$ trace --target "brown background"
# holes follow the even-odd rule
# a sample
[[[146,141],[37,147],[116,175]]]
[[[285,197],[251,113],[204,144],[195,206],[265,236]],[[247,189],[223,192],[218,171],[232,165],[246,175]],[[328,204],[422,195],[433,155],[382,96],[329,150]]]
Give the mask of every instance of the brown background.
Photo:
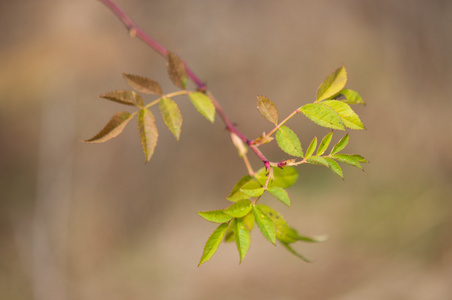
[[[451,103],[452,3],[448,1],[378,1],[370,0],[324,1],[117,1],[146,32],[188,61],[218,99],[229,116],[250,139],[272,128],[256,111],[256,95],[265,95],[279,107],[281,117],[314,99],[316,89],[323,78],[342,63],[347,67],[350,87],[359,91],[369,105],[356,108],[368,130],[364,132],[352,131],[348,151],[361,153],[371,161],[364,172],[344,166],[345,182],[323,167],[301,166],[299,183],[289,190],[293,204],[290,210],[276,202],[275,206],[303,235],[329,234],[330,240],[317,245],[297,244],[296,249],[316,260],[306,265],[279,246],[273,247],[255,230],[250,250],[241,266],[234,244],[222,245],[212,260],[197,269],[204,242],[216,226],[201,219],[195,212],[228,206],[224,199],[236,181],[246,172],[219,119],[212,125],[201,117],[184,97],[178,99],[184,118],[181,140],[177,143],[158,116],[159,144],[150,163],[145,165],[135,126],[132,122],[121,136],[105,144],[90,145],[79,142],[94,135],[112,115],[125,107],[96,98],[98,94],[126,87],[121,72],[135,73],[157,79],[168,93],[174,89],[166,77],[164,60],[138,40],[129,38],[122,24],[99,1],[21,1],[0,1],[0,206],[0,299],[416,299],[451,299],[452,260],[451,209],[452,146]],[[320,138],[329,131],[312,125],[307,119],[298,116],[288,123],[299,135],[305,148],[314,135]],[[270,144],[262,149],[273,161],[287,157]],[[254,168],[260,168],[259,161],[252,157]]]

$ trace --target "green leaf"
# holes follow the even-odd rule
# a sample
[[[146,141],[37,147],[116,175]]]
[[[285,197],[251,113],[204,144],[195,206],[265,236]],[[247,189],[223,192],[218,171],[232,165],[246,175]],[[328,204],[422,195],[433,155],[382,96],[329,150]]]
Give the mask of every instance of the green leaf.
[[[317,137],[314,137],[314,138],[311,142],[307,150],[306,151],[305,158],[306,160],[313,155],[314,152],[316,147],[317,147]]]
[[[153,154],[158,140],[158,132],[157,128],[155,124],[155,119],[151,111],[147,109],[140,109],[137,120],[138,124],[139,133],[140,139],[145,157],[145,162],[148,163]]]
[[[334,109],[322,103],[310,103],[301,107],[300,110],[305,116],[318,125],[321,126],[333,129],[341,130],[345,130],[344,124],[339,116]]]
[[[249,175],[245,175],[236,183],[231,192],[227,198],[227,200],[234,202],[244,199],[249,199],[250,197],[249,195],[245,194],[239,190],[243,187],[242,186],[249,182],[253,180],[253,178]]]
[[[133,96],[132,91],[126,90],[115,90],[117,91],[112,91],[101,95],[98,97],[105,99],[113,101],[122,104],[135,106],[136,104],[135,100]]]
[[[339,95],[341,95],[346,98],[344,100],[340,100],[342,101],[349,104],[365,104],[364,100],[361,97],[356,91],[349,89],[342,89],[339,93]]]
[[[183,119],[178,106],[171,98],[164,97],[160,100],[159,107],[160,112],[163,119],[165,123],[169,129],[173,134],[177,140],[179,140],[181,129]]]
[[[223,238],[228,227],[228,226],[229,225],[226,223],[219,225],[211,235],[207,241],[204,248],[203,254],[198,265],[198,267],[202,264],[210,259],[217,250]]]
[[[277,199],[283,203],[290,207],[291,206],[291,202],[288,194],[286,190],[280,187],[270,187],[272,188],[268,188],[268,192]]]
[[[357,154],[353,154],[354,157],[361,163],[369,163],[369,161],[365,158],[362,156]]]
[[[124,77],[128,85],[135,90],[143,93],[150,94],[163,95],[163,92],[159,84],[155,81],[146,77],[141,76],[137,75],[123,73],[123,77]]]
[[[231,205],[231,206],[224,210],[224,214],[225,213],[230,216],[236,218],[241,218],[245,216],[250,212],[252,208],[252,204],[251,201],[247,200],[241,200],[237,202]]]
[[[330,143],[332,138],[333,133],[332,131],[326,135],[322,140],[320,144],[318,149],[317,150],[317,156],[321,156],[326,150],[328,147]]]
[[[83,141],[89,143],[101,143],[109,140],[119,135],[123,131],[125,127],[128,123],[134,116],[128,112],[119,112],[112,117],[104,128],[98,133],[93,137]]]
[[[218,223],[225,223],[230,221],[231,219],[232,221],[232,217],[224,212],[224,210],[214,210],[212,211],[198,212],[199,215],[206,220],[211,222]]]
[[[261,232],[268,241],[269,241],[273,244],[275,244],[276,240],[276,229],[275,225],[271,219],[264,213],[262,211],[259,207],[253,206],[253,212],[255,220]]]
[[[251,197],[257,197],[261,196],[264,192],[265,190],[259,182],[255,180],[252,180],[243,185],[240,189],[240,191],[247,195]]]
[[[338,175],[343,179],[343,173],[341,168],[337,162],[332,159],[328,157],[324,157],[324,159],[328,162],[328,166],[332,171]]]
[[[183,62],[178,56],[173,53],[169,51],[167,51],[167,69],[170,80],[178,87],[181,89],[186,89],[187,77],[185,66]]]
[[[362,170],[364,170],[363,169],[360,163],[353,155],[345,154],[335,154],[330,157],[336,160],[358,168]]]
[[[299,253],[292,248],[289,244],[283,243],[281,242],[282,245],[290,252],[299,258],[306,262],[310,263],[313,261],[309,259]]]
[[[304,156],[302,148],[301,143],[296,134],[289,127],[285,126],[282,126],[277,130],[276,135],[276,140],[279,147],[285,152],[290,155],[298,157],[302,157]]]
[[[205,94],[201,92],[191,92],[190,94],[189,92],[189,97],[192,103],[198,111],[200,113],[208,120],[213,123],[214,122],[215,114],[215,108],[210,98]]]
[[[313,156],[308,159],[307,158],[307,162],[311,164],[322,165],[328,167],[329,167],[329,165],[327,161],[326,161],[324,157],[314,156]]]
[[[273,181],[269,182],[268,187],[273,187],[278,186],[284,188],[290,187],[297,181],[298,177],[298,171],[293,167],[287,166],[283,168],[273,168],[273,174],[274,178]],[[261,185],[265,185],[267,178],[267,171],[265,167],[264,167],[259,170],[255,173],[255,178]]]
[[[237,218],[239,219],[235,219],[234,225],[236,225],[234,227],[236,242],[240,257],[240,262],[242,262],[247,253],[251,243],[250,234],[249,230],[247,229],[242,218]]]
[[[331,108],[338,114],[342,121],[344,125],[348,128],[358,130],[364,130],[365,128],[359,117],[348,104],[338,100],[327,100],[322,102],[322,104],[326,105]]]
[[[331,151],[330,155],[331,155],[335,154],[339,152],[345,148],[349,141],[349,135],[347,134],[337,143],[336,143]]]
[[[327,99],[333,96],[343,89],[346,84],[347,80],[347,73],[345,67],[341,66],[332,73],[327,77],[325,79],[319,87],[317,91],[317,102]]]
[[[276,107],[270,100],[265,97],[261,96],[257,96],[258,100],[257,103],[257,107],[262,116],[263,116],[269,121],[275,125],[277,125],[279,117],[278,112]]]

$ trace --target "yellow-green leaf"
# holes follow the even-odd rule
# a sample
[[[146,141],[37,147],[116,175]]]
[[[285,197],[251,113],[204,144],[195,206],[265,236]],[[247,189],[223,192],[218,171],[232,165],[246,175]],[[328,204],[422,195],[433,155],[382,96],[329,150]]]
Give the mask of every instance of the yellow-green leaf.
[[[344,149],[348,143],[349,139],[349,134],[346,134],[339,142],[334,145],[332,150],[331,151],[330,155],[336,154],[337,153]]]
[[[305,116],[315,123],[321,126],[333,129],[341,130],[345,130],[344,125],[341,119],[337,113],[334,109],[322,103],[310,103],[301,107],[300,110]]]
[[[364,104],[365,106],[365,102],[357,92],[353,90],[349,89],[342,89],[339,93],[339,95],[341,95],[346,98],[340,101],[342,101],[349,104]]]
[[[208,120],[213,123],[214,122],[215,114],[215,108],[210,98],[205,94],[201,92],[191,92],[190,94],[189,92],[189,97],[192,103],[198,111],[200,113]]]
[[[342,121],[345,126],[351,129],[360,130],[364,130],[365,128],[359,117],[348,104],[338,100],[327,100],[322,102],[322,104],[326,105],[331,108],[338,114]]]
[[[275,125],[277,125],[279,117],[278,112],[276,107],[270,100],[265,97],[261,96],[257,96],[258,100],[257,101],[257,107],[260,113],[269,121]]]
[[[333,135],[333,131],[332,131],[326,135],[322,140],[317,150],[317,156],[320,156],[325,152],[329,145],[331,141]]]
[[[186,89],[187,77],[185,66],[183,62],[178,56],[173,53],[169,51],[167,51],[167,69],[170,80],[178,87],[181,89]]]
[[[268,188],[268,192],[277,199],[283,203],[290,207],[291,206],[291,202],[288,194],[286,190],[280,187],[270,187],[272,188]]]
[[[330,157],[336,160],[358,168],[362,170],[364,170],[363,169],[360,163],[353,155],[347,154],[335,154]]]
[[[239,200],[248,199],[251,197],[250,196],[240,191],[241,187],[247,183],[253,180],[253,178],[249,175],[245,175],[236,183],[231,192],[227,198],[227,200],[234,202],[236,202]]]
[[[222,241],[223,238],[228,227],[228,223],[224,223],[220,225],[219,225],[211,235],[207,241],[205,245],[204,250],[202,256],[198,265],[198,267],[202,264],[210,259],[214,254],[217,250]]]
[[[230,216],[236,218],[241,218],[245,216],[250,212],[252,208],[252,204],[251,201],[247,200],[241,200],[237,202],[231,205],[231,206],[224,210],[224,214],[225,213]]]
[[[237,248],[240,256],[240,262],[242,262],[248,251],[251,241],[250,237],[250,233],[245,224],[242,218],[237,218],[239,219],[235,219],[234,225],[234,229]]]
[[[229,222],[232,218],[232,217],[224,212],[224,210],[212,210],[214,211],[198,212],[198,213],[201,217],[208,221],[216,223],[224,223]]]
[[[163,92],[159,84],[155,81],[146,77],[137,75],[123,73],[123,76],[129,86],[135,90],[143,93],[150,94],[163,95]]]
[[[269,181],[268,187],[272,187],[277,186],[284,188],[290,187],[297,181],[298,177],[298,172],[296,168],[287,166],[283,168],[273,168],[273,174],[274,178],[270,183]],[[254,176],[256,180],[263,186],[267,180],[267,171],[265,167],[258,170]]]
[[[137,119],[140,138],[145,156],[145,161],[148,162],[152,156],[158,140],[158,132],[157,128],[155,124],[155,119],[151,111],[147,109],[141,109],[138,114],[138,118]]]
[[[276,229],[275,225],[271,219],[264,213],[263,213],[259,207],[253,206],[253,213],[258,227],[265,238],[273,244],[275,244],[276,240]]]
[[[119,112],[112,117],[104,128],[97,134],[93,137],[87,140],[84,140],[84,142],[91,143],[101,143],[109,140],[119,135],[124,129],[128,122],[132,119],[133,115],[128,112]]]
[[[177,140],[179,140],[181,129],[183,119],[178,106],[171,98],[164,97],[160,101],[159,106],[159,110],[164,121],[166,125],[173,134]]]
[[[261,196],[264,192],[264,188],[262,186],[258,181],[254,180],[252,180],[243,185],[240,189],[241,192],[249,196],[250,197],[257,197]]]
[[[314,137],[314,138],[311,142],[307,150],[306,149],[305,159],[309,159],[313,154],[315,150],[315,149],[317,146],[317,137]]]
[[[332,73],[327,77],[325,79],[319,87],[317,91],[317,102],[327,99],[333,96],[343,89],[346,84],[347,80],[347,73],[345,67],[341,66]]]
[[[338,175],[343,179],[343,173],[341,168],[337,162],[332,159],[328,157],[324,157],[324,159],[328,162],[328,166],[332,171]]]
[[[299,140],[297,136],[289,127],[285,126],[282,126],[277,130],[276,135],[276,140],[279,147],[285,152],[290,155],[298,157],[302,157],[304,156],[303,151],[300,140]]]

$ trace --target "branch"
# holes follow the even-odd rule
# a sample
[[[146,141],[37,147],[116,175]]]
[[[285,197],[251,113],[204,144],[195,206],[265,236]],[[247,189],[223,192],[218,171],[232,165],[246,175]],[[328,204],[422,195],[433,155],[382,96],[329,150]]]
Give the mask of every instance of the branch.
[[[136,25],[120,7],[112,0],[98,0],[109,8],[123,23],[127,29],[131,37],[136,37],[144,42],[154,50],[166,58],[168,50],[148,35]],[[214,96],[210,92],[206,92],[215,107],[217,112],[224,123],[228,131],[236,135],[259,157],[266,167],[269,167],[269,162],[259,149],[237,129],[228,117]],[[185,61],[184,62],[185,68],[188,76],[196,85],[199,90],[206,90],[206,86],[202,80],[195,74]]]

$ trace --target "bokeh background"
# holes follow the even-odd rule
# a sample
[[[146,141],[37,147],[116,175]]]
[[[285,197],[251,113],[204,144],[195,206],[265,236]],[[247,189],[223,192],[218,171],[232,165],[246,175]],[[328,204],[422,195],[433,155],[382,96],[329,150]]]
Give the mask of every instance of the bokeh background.
[[[150,164],[145,164],[135,125],[131,122],[121,136],[104,144],[85,144],[80,141],[96,134],[113,114],[125,108],[97,97],[101,93],[126,87],[121,72],[145,75],[159,81],[167,92],[174,89],[167,78],[164,60],[139,40],[130,38],[121,22],[98,1],[20,1],[0,1],[0,175],[0,299],[435,299],[452,299],[452,183],[452,133],[450,89],[452,81],[452,2],[445,0],[238,1],[118,0],[118,4],[150,35],[188,61],[221,103],[228,115],[248,137],[253,138],[272,127],[256,110],[256,95],[265,95],[277,105],[282,117],[314,99],[316,89],[325,76],[343,63],[348,69],[350,87],[360,92],[368,106],[355,108],[368,129],[364,132],[352,131],[348,152],[362,154],[371,161],[363,172],[344,165],[345,181],[319,166],[301,166],[299,183],[290,189],[293,204],[291,209],[265,198],[263,203],[273,203],[292,225],[305,235],[329,234],[330,239],[322,244],[295,244],[296,249],[316,261],[311,264],[303,263],[279,246],[274,247],[254,230],[250,251],[240,266],[235,244],[222,245],[211,261],[197,269],[204,243],[216,226],[201,219],[195,212],[226,207],[225,198],[235,183],[246,171],[219,118],[213,126],[199,115],[185,98],[178,99],[184,118],[181,139],[177,142],[158,117],[159,143]],[[306,147],[314,135],[320,138],[328,132],[300,116],[289,122]],[[267,145],[262,150],[273,160],[287,158],[275,146]],[[256,170],[261,163],[250,156]],[[335,133],[335,142],[343,133]]]

